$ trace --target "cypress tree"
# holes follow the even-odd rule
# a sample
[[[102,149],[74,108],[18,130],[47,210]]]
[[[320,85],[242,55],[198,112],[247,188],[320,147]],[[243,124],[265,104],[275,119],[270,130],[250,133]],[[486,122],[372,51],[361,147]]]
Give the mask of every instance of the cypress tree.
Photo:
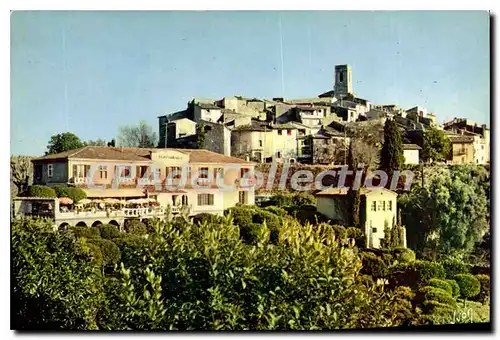
[[[396,122],[392,119],[387,119],[385,123],[384,130],[384,142],[381,153],[381,169],[386,171],[388,175],[392,175],[393,171],[400,169],[404,163],[403,144],[403,139],[401,133],[398,128]]]
[[[205,140],[205,134],[204,127],[203,123],[198,123],[196,127],[197,144],[197,148],[199,149],[203,149],[204,148]]]

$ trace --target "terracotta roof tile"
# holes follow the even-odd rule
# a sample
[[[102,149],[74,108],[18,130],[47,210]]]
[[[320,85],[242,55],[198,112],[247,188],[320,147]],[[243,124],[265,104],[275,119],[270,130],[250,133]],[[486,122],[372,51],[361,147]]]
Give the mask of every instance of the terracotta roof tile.
[[[125,151],[125,148],[121,149],[121,148],[102,146],[88,146],[80,148],[60,153],[45,156],[34,159],[33,161],[39,161],[48,160],[77,158],[78,159],[95,159],[136,161],[148,161],[149,159],[143,156]]]

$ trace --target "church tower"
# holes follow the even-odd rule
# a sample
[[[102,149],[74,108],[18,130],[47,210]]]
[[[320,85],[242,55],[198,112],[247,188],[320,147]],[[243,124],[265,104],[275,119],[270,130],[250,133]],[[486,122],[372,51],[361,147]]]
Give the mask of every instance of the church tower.
[[[340,98],[338,97],[343,97],[349,94],[352,94],[352,68],[348,65],[335,65],[335,74],[334,93],[335,97]]]

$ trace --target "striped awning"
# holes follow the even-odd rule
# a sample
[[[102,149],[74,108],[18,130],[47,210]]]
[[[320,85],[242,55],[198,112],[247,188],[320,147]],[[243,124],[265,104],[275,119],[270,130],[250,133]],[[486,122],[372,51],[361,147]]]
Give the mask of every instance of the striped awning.
[[[87,194],[87,198],[110,198],[133,197],[138,197],[138,198],[146,196],[144,192],[140,189],[83,189]]]

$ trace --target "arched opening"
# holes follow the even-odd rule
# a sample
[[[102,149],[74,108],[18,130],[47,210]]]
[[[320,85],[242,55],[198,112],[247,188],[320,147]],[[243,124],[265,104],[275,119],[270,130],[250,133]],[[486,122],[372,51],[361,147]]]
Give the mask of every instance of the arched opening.
[[[65,223],[61,223],[58,228],[60,230],[58,231],[63,231],[67,229],[70,226],[69,223],[63,222]]]
[[[121,226],[120,225],[116,220],[112,220],[108,223],[117,227]]]
[[[92,227],[98,227],[103,224],[102,223],[102,222],[98,220],[96,221],[92,224]]]
[[[81,227],[87,227],[87,224],[85,222],[81,221],[77,223],[76,226]]]
[[[339,76],[339,81],[342,82],[343,82],[344,78],[343,73],[344,72],[340,71]]]

